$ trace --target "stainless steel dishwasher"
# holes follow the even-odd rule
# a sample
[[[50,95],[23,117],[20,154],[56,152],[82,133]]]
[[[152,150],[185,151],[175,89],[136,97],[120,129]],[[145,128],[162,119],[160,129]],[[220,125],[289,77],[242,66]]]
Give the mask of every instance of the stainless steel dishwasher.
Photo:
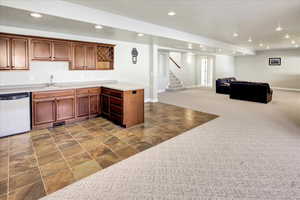
[[[12,135],[29,131],[31,129],[30,112],[30,93],[14,93],[12,94],[0,94],[0,137],[2,137]]]

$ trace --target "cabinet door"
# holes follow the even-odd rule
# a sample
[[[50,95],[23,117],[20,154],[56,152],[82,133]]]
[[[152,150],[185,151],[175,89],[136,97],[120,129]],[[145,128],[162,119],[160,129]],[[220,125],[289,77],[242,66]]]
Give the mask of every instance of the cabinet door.
[[[0,36],[0,70],[5,70],[10,69],[10,39],[5,37]]]
[[[55,99],[53,98],[54,99],[49,99],[33,100],[33,125],[37,125],[54,122],[55,121],[56,111]]]
[[[32,49],[32,60],[43,60],[48,61],[52,60],[52,49],[51,40],[38,40],[34,39],[31,41]]]
[[[86,68],[89,69],[96,69],[96,46],[86,46],[86,53],[85,58],[86,56],[85,61],[86,61],[85,64]]]
[[[53,60],[56,61],[70,61],[70,49],[71,51],[70,43],[68,42],[58,41],[54,41],[53,44],[53,48],[52,46],[53,51],[52,56],[53,54]]]
[[[29,69],[29,64],[28,59],[29,61],[28,46],[28,39],[18,38],[12,38],[11,43],[12,48],[11,52],[12,56],[11,67],[13,69]]]
[[[78,69],[83,70],[85,67],[85,46],[82,44],[74,44],[72,48],[73,48],[73,61],[72,65],[73,63],[72,69]]]
[[[110,99],[109,101],[110,97],[108,95],[102,94],[101,97],[101,110],[102,114],[106,115],[104,116],[109,116],[109,103]]]
[[[89,114],[89,95],[86,95],[82,96],[78,96],[77,99],[77,117],[79,117],[88,116]]]
[[[100,103],[99,98],[100,100],[99,95],[91,95],[90,98],[90,114],[92,115],[99,114],[99,107]]]
[[[67,119],[71,119],[75,117],[75,98],[72,96],[68,97],[60,97],[56,99],[56,121],[67,120]]]

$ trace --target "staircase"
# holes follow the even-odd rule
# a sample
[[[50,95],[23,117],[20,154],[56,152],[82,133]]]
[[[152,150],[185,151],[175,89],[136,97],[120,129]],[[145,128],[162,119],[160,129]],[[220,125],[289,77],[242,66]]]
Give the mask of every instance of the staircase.
[[[170,91],[183,90],[184,88],[183,82],[178,79],[171,70],[170,72],[169,70],[169,84],[167,89],[165,90]]]

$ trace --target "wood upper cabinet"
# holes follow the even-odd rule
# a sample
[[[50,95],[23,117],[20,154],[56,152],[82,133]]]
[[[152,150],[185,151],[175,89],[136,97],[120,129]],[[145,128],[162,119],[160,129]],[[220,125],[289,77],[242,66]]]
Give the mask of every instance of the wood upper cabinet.
[[[72,45],[72,64],[70,68],[70,69],[77,70],[96,69],[96,45],[85,43],[80,43],[74,42]]]
[[[83,44],[77,43],[73,43],[72,48],[73,52],[72,59],[72,69],[76,69],[83,70],[85,67],[85,46]]]
[[[48,98],[50,99],[44,98],[46,99],[33,99],[32,102],[33,112],[32,118],[33,116],[33,126],[35,126],[47,123],[51,123],[55,121],[56,119],[56,103],[54,98]]]
[[[70,55],[71,51],[70,42],[64,41],[41,39],[32,39],[31,43],[32,55],[32,60],[49,61],[70,61]]]
[[[6,37],[2,37],[1,35],[0,40],[0,69],[5,70],[11,69],[10,68],[10,60],[11,62],[10,55],[10,38]]]
[[[74,96],[70,96],[68,97],[60,97],[56,98],[56,120],[58,121],[70,119],[75,117],[75,98]]]
[[[29,69],[29,62],[28,43],[28,39],[18,38],[12,38],[11,41],[11,58],[12,56],[11,64],[11,68],[14,69]]]
[[[51,40],[44,40],[36,39],[32,39],[31,42],[32,56],[32,60],[50,61],[52,60],[52,44]]]
[[[57,61],[70,61],[71,49],[71,47],[70,42],[57,41],[53,41],[52,46],[52,51],[53,49],[52,56],[52,60]]]
[[[4,35],[0,35],[0,70],[25,70],[29,69],[29,53],[28,47],[29,49],[29,43],[27,38],[19,37],[8,36]]]
[[[90,46],[86,46],[85,49],[86,47],[85,52],[86,50],[85,55],[85,65],[87,69],[96,69],[96,46],[94,45]]]

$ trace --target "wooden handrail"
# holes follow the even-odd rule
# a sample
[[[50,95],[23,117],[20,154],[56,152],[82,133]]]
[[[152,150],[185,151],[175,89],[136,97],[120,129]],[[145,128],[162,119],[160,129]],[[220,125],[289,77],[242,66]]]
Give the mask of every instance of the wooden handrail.
[[[183,67],[179,66],[169,55],[169,59],[180,69]]]

